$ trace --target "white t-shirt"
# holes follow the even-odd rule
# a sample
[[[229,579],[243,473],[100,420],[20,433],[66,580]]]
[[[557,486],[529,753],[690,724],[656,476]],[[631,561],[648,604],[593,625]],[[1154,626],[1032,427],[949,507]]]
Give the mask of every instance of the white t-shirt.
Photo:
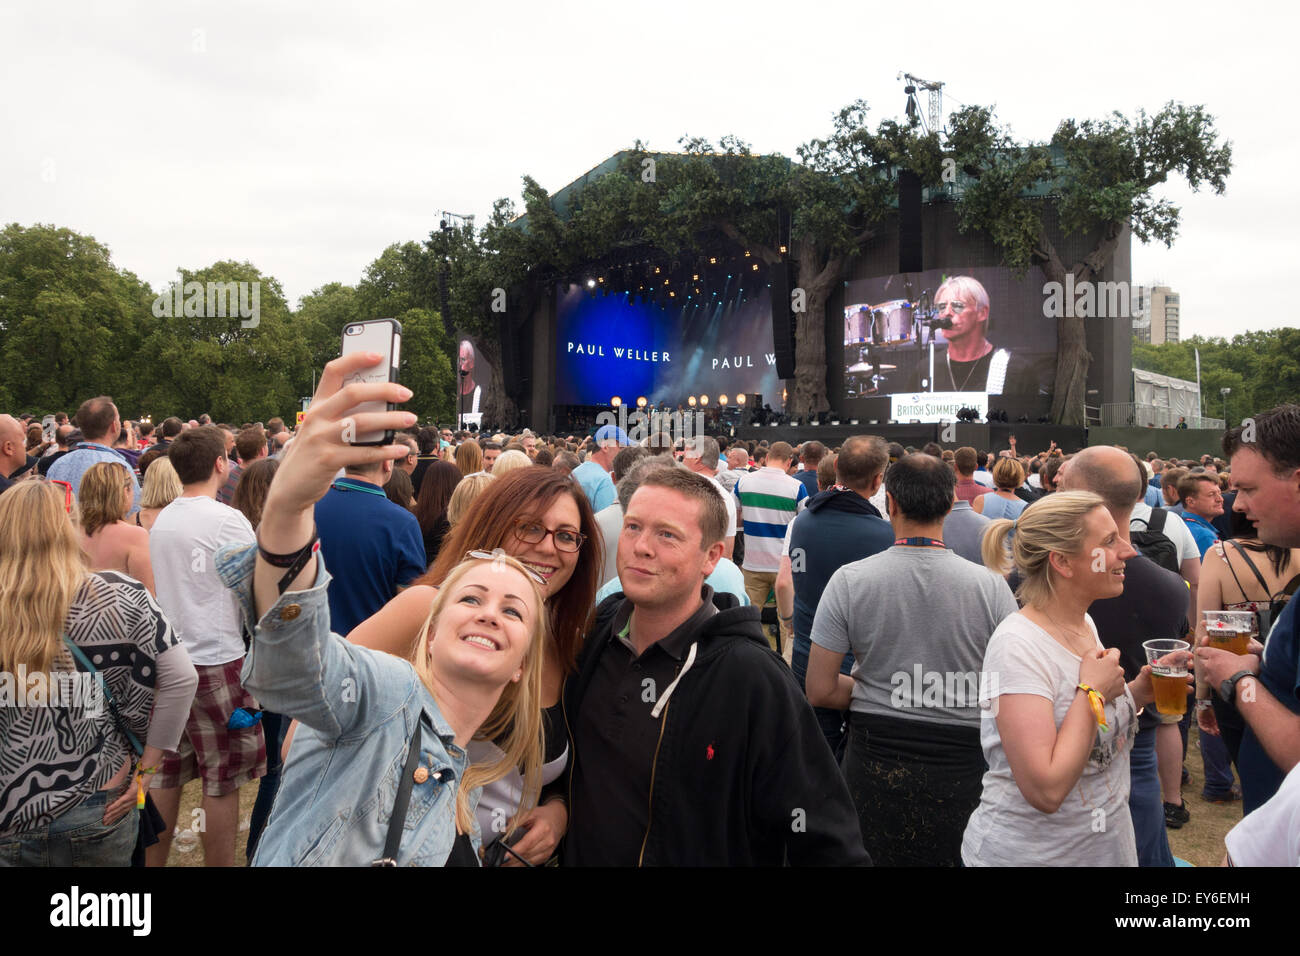
[[[1201,560],[1200,551],[1186,523],[1180,516],[1172,512],[1166,515],[1165,523],[1161,532],[1173,542],[1177,550],[1179,563],[1189,559]],[[1130,529],[1136,531],[1148,531],[1153,507],[1145,503],[1138,503],[1133,508],[1130,521]]]
[[[736,501],[734,495],[724,488],[722,484],[714,477],[705,475],[717,488],[722,496],[727,512],[727,529],[723,538],[735,537],[737,526]]]
[[[244,514],[207,496],[179,497],[160,512],[150,532],[150,554],[157,590],[157,601],[186,648],[193,664],[201,666],[221,665],[243,657],[245,650],[240,630],[239,603],[234,591],[224,585],[217,574],[213,557],[217,549],[229,544],[255,544],[255,534]]]
[[[1234,866],[1300,867],[1300,765],[1296,765],[1287,775],[1279,789],[1271,799],[1251,813],[1229,831],[1225,838],[1225,845]]]
[[[1108,731],[1098,733],[1081,777],[1054,815],[1035,809],[1020,792],[1007,761],[995,715],[981,721],[981,743],[989,769],[984,776],[981,803],[968,822],[962,845],[962,861],[968,866],[1137,866],[1134,830],[1128,808],[1129,784],[1129,757],[1137,729],[1136,708],[1127,687],[1123,697],[1105,703]],[[981,707],[995,713],[993,703],[999,695],[1031,694],[1051,700],[1057,729],[1076,698],[1080,659],[1018,611],[1003,620],[989,640],[981,683]],[[1086,618],[1098,648],[1102,647],[1090,616]]]

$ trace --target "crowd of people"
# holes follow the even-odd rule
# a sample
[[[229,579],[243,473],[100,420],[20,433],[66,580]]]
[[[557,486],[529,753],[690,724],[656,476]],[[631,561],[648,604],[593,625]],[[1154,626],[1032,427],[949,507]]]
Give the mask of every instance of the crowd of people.
[[[1300,581],[1300,405],[1274,408],[1223,434],[1221,454],[1189,462],[1100,445],[1076,451],[910,447],[858,435],[833,446],[657,434],[637,444],[613,424],[582,435],[480,434],[419,425],[410,412],[360,412],[363,403],[403,403],[412,393],[399,383],[342,383],[372,360],[355,354],[329,364],[303,422],[123,421],[111,397],[94,397],[47,429],[29,416],[0,415],[0,805],[0,865],[166,865],[174,838],[199,836],[206,865],[235,864],[242,789],[257,781],[246,851],[252,865],[1085,865],[1174,866],[1167,833],[1192,818],[1183,794],[1190,723],[1197,723],[1207,802],[1241,802],[1244,817],[1225,838],[1224,859],[1236,865],[1300,865],[1300,659],[1292,597]],[[198,778],[201,801],[189,820],[180,813],[182,787]],[[85,694],[53,695],[58,674],[83,681]],[[1224,643],[1226,613],[1238,611],[1239,644]],[[350,444],[349,434],[391,433],[382,445]]]

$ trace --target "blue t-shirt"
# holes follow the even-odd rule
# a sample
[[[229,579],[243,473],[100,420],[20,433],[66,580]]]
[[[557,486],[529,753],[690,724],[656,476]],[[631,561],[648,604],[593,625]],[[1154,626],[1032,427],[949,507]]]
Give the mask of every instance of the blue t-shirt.
[[[1145,493],[1144,499],[1144,503],[1152,507],[1161,507],[1163,504],[1162,494],[1158,486],[1149,484]]]
[[[397,592],[398,587],[409,584],[427,570],[423,539],[418,522],[412,513],[389,500],[379,485],[353,477],[337,480],[315,507],[315,519],[321,544],[321,551],[333,577],[328,589],[332,631],[346,637],[351,630],[381,609]]]
[[[1190,512],[1183,512],[1182,517],[1191,532],[1203,559],[1206,552],[1219,538],[1218,532],[1206,519]]]
[[[1300,713],[1300,646],[1297,642],[1296,625],[1298,600],[1292,599],[1287,604],[1268,636],[1258,678],[1268,691],[1293,713]],[[1278,791],[1286,773],[1275,765],[1248,724],[1239,750],[1238,769],[1243,789],[1243,811],[1248,814],[1268,801]]]
[[[730,560],[724,557],[719,560],[714,570],[703,582],[708,585],[717,593],[729,593],[735,595],[740,601],[742,606],[750,605],[750,601],[744,587],[744,577],[739,568]],[[599,589],[593,604],[598,605],[607,597],[613,594],[622,593],[623,589],[618,578],[614,577]]]
[[[816,469],[804,469],[795,473],[794,477],[800,481],[805,487],[810,497],[819,493],[819,489]]]
[[[571,473],[571,477],[578,483],[586,495],[594,512],[599,512],[617,500],[617,493],[611,478],[604,468],[594,461],[588,461],[581,464]]]

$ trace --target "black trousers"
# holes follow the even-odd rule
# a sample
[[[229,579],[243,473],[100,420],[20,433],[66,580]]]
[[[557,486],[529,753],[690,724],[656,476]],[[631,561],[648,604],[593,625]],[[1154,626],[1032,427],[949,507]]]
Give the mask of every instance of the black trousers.
[[[877,866],[958,866],[964,829],[981,798],[983,775],[987,769],[979,739],[979,728],[855,713],[850,714],[848,743],[842,768],[858,814],[865,847]]]

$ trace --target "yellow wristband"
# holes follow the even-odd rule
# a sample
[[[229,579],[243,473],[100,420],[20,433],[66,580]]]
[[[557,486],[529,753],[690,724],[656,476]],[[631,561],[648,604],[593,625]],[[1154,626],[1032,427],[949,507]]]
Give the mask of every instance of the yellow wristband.
[[[1103,696],[1093,688],[1081,681],[1076,687],[1085,691],[1098,726],[1104,733],[1108,728],[1105,717],[1104,705],[1105,701]]]

